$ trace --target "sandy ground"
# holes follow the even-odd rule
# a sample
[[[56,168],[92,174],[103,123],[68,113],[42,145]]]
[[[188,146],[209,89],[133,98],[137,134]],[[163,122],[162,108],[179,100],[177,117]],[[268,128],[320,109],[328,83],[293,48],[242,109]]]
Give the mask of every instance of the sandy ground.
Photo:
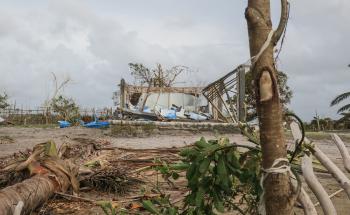
[[[211,139],[215,138],[215,135],[211,133],[192,133],[184,134],[182,133],[179,135],[175,133],[172,135],[157,135],[149,137],[145,137],[141,138],[137,137],[129,138],[131,137],[113,137],[109,135],[109,130],[92,129],[80,127],[74,127],[61,129],[57,128],[31,128],[9,127],[0,127],[0,137],[10,137],[14,142],[6,144],[7,143],[0,144],[0,157],[29,148],[30,149],[36,144],[50,140],[54,140],[58,146],[64,142],[69,142],[76,138],[81,138],[102,139],[110,141],[113,147],[132,148],[141,149],[160,148],[179,147],[188,145],[198,140],[203,136],[207,139]],[[243,136],[233,134],[231,135],[226,135],[231,141],[240,142],[247,142]]]
[[[92,129],[77,127],[61,129],[57,128],[31,128],[9,127],[0,127],[0,153],[0,157],[13,154],[13,153],[27,149],[31,149],[36,144],[49,140],[53,140],[59,145],[65,142],[72,142],[74,138],[81,138],[102,139],[111,142],[112,147],[133,148],[141,149],[154,148],[164,148],[185,146],[194,142],[203,136],[208,139],[216,138],[212,133],[193,133],[177,135],[160,135],[143,138],[117,138],[109,135],[109,130]],[[335,145],[332,141],[328,139],[323,140],[315,140],[320,148],[345,172],[340,154]],[[342,192],[331,199],[335,205],[339,215],[345,215],[350,214],[350,201],[344,192]],[[331,176],[327,174],[318,174],[318,178],[324,186],[327,192],[330,194],[340,189],[340,187],[336,180]],[[247,143],[247,141],[243,136],[236,134],[229,134],[231,135],[226,135],[231,141],[240,143],[241,144]],[[316,198],[310,193],[313,202],[317,202]],[[319,214],[322,214],[320,206],[317,207]],[[349,142],[346,144],[349,149],[350,144]],[[299,210],[297,214],[302,214]],[[304,188],[309,191],[307,187]]]

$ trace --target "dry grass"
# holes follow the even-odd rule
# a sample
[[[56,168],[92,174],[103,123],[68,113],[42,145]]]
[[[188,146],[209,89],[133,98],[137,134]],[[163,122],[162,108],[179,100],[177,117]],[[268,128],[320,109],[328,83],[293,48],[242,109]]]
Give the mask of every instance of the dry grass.
[[[10,144],[14,143],[14,139],[9,136],[5,135],[6,136],[0,136],[0,144]]]
[[[311,131],[307,131],[305,135],[306,135],[306,137],[314,141],[332,141],[332,139],[331,134],[334,133],[338,134],[341,139],[346,143],[349,143],[350,145],[350,132],[335,131],[317,132]],[[290,131],[286,131],[286,137],[289,139],[293,139],[292,135]]]

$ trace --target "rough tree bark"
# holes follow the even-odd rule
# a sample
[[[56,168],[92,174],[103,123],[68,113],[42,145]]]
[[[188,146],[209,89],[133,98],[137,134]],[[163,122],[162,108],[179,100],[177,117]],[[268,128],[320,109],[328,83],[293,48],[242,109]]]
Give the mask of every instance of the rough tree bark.
[[[282,123],[282,108],[280,102],[276,75],[277,71],[275,67],[273,52],[274,47],[277,43],[282,35],[286,25],[288,17],[288,4],[287,0],[281,0],[281,15],[280,22],[276,30],[272,33],[272,24],[270,14],[270,0],[248,0],[248,6],[245,12],[248,28],[250,50],[250,54],[252,58],[252,71],[255,82],[255,87],[257,108],[260,130],[260,139],[262,150],[262,165],[264,169],[270,168],[275,160],[279,158],[286,158],[287,155],[286,146]],[[264,193],[266,214],[273,215],[288,215],[292,212],[295,199],[291,182],[288,174],[284,173],[277,173],[268,175],[264,182],[265,195]],[[264,44],[267,44],[266,48],[262,51]]]
[[[0,191],[0,214],[8,215],[12,215],[16,209],[16,205],[21,201],[23,204],[23,209],[20,214],[30,214],[32,211],[45,202],[56,192],[66,192],[69,187],[73,186],[73,191],[77,192],[79,188],[79,183],[76,179],[78,168],[68,161],[62,160],[58,157],[56,147],[53,142],[39,144],[34,147],[33,152],[26,161],[9,165],[7,171],[20,171],[27,169],[32,177],[14,185],[5,188]]]
[[[56,192],[66,192],[71,184],[71,180],[69,176],[65,173],[66,171],[62,169],[62,165],[57,165],[55,161],[55,163],[51,162],[50,169],[43,167],[39,164],[35,168],[39,170],[34,176],[12,186],[7,187],[1,190],[0,191],[0,208],[1,214],[13,214],[16,206],[21,200],[24,204],[22,214],[28,214],[41,205],[47,201]]]

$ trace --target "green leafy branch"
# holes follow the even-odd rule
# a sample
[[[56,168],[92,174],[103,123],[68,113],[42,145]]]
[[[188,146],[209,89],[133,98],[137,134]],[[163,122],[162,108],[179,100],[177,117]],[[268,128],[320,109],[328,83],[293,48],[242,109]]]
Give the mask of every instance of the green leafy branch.
[[[262,191],[260,184],[261,150],[258,135],[246,124],[240,123],[239,126],[242,132],[253,145],[242,145],[234,143],[230,143],[227,138],[220,138],[216,140],[205,140],[203,137],[192,146],[184,149],[179,154],[182,158],[182,162],[175,164],[169,164],[159,161],[160,165],[154,167],[167,179],[171,178],[175,180],[178,178],[181,171],[186,171],[186,178],[188,182],[189,194],[185,197],[184,206],[180,209],[165,200],[161,203],[160,201],[147,201],[145,207],[148,211],[154,214],[167,214],[163,210],[172,211],[181,214],[195,215],[204,214],[216,214],[231,211],[235,211],[241,214],[258,214],[258,205]],[[301,168],[297,158],[311,150],[309,146],[304,144],[303,139],[296,143],[296,150],[288,152],[292,168],[293,174],[297,177],[298,187],[300,183],[296,170]],[[288,117],[294,117],[299,123],[302,128],[301,119],[293,114],[288,114]]]

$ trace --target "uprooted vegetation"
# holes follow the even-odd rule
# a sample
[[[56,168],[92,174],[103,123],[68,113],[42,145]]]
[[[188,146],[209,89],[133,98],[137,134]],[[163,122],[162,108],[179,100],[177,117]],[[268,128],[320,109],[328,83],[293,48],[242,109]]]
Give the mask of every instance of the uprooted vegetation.
[[[38,206],[35,210],[40,214],[151,214],[216,214],[221,211],[242,214],[256,214],[262,191],[260,185],[261,171],[260,167],[261,157],[260,147],[255,134],[243,126],[242,131],[247,134],[251,143],[234,143],[225,138],[217,138],[216,140],[202,139],[189,146],[181,148],[136,149],[124,148],[117,148],[106,139],[78,135],[71,138],[66,138],[57,150],[57,155],[62,161],[71,163],[72,167],[78,167],[75,177],[79,183],[79,192],[73,192],[72,186],[65,192],[60,189],[52,191],[49,198],[39,202]],[[44,163],[53,160],[44,152],[32,159],[27,159],[34,156],[36,150],[49,143],[41,144],[32,150],[23,151],[7,157],[0,162],[1,169],[11,166],[10,171],[1,171],[0,178],[1,188],[15,186],[32,181],[45,170],[51,175],[57,174]],[[305,155],[305,152],[309,153],[310,144],[303,144],[291,165],[296,175],[301,173],[300,157]],[[320,163],[314,163],[314,171],[324,174],[328,172]],[[22,164],[36,164],[36,160],[43,168],[33,165],[24,165],[24,170]],[[19,171],[13,170],[20,165],[22,166]],[[41,170],[33,174],[33,170]]]
[[[41,214],[64,214],[70,212],[76,213],[81,206],[74,208],[74,201],[81,201],[90,206],[85,208],[86,211],[99,211],[102,204],[99,200],[110,199],[110,195],[117,196],[126,196],[127,201],[122,202],[122,206],[126,208],[135,201],[139,201],[144,196],[155,196],[151,194],[140,195],[140,186],[147,184],[144,178],[139,176],[139,172],[152,166],[154,158],[157,157],[170,161],[175,159],[163,150],[140,150],[116,149],[108,147],[108,142],[101,140],[95,140],[84,138],[74,138],[75,144],[63,144],[59,149],[55,150],[53,146],[51,148],[55,152],[53,157],[58,157],[65,162],[70,162],[72,166],[79,167],[76,178],[80,185],[80,198],[69,194],[64,197],[73,200],[72,204],[61,198],[65,190],[57,189],[51,190],[45,201],[40,201],[38,212]],[[37,175],[46,174],[45,171],[51,172],[50,174],[56,175],[50,169],[57,169],[51,166],[49,170],[46,163],[52,159],[44,149],[55,143],[49,142],[37,145],[33,150],[28,150],[24,152],[19,152],[2,160],[1,165],[2,170],[0,176],[1,188],[7,187],[0,192],[2,196],[6,190],[11,190],[13,186],[27,186],[35,182]],[[98,193],[95,199],[91,199],[91,193]],[[54,199],[46,201],[51,195],[53,195]],[[88,200],[83,198],[84,195],[90,196]],[[56,207],[62,203],[65,207]],[[149,192],[148,188],[144,188],[145,192]],[[61,170],[67,173],[64,169],[60,166]],[[30,206],[31,210],[37,206]],[[9,208],[5,206],[9,211],[13,209]],[[29,205],[25,204],[26,208]]]

